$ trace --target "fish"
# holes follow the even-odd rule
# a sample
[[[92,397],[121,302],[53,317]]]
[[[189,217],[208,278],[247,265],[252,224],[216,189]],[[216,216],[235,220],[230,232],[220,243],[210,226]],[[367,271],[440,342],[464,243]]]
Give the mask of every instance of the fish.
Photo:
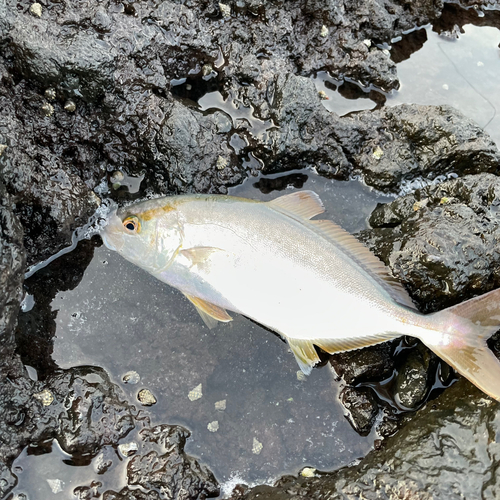
[[[487,345],[487,339],[500,328],[500,288],[429,315],[420,313],[402,284],[392,276],[387,267],[362,243],[331,220],[312,218],[326,212],[321,199],[314,191],[302,190],[265,202],[223,195],[188,194],[151,199],[111,210],[101,234],[105,245],[163,282],[180,290],[195,307],[208,327],[233,320],[228,311],[245,316],[279,334],[286,340],[302,371],[307,375],[320,360],[316,347],[330,354],[367,347],[407,335],[417,338],[442,359],[489,396],[500,402],[500,362]]]

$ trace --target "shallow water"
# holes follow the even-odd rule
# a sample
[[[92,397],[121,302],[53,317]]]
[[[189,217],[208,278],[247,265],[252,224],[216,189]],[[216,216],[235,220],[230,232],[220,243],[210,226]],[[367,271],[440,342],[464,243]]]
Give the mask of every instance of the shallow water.
[[[155,423],[180,423],[193,431],[185,451],[201,458],[228,488],[232,481],[251,482],[271,482],[282,473],[295,473],[306,465],[325,470],[335,469],[365,455],[372,446],[376,435],[361,437],[349,426],[337,397],[340,385],[329,367],[317,368],[305,381],[297,378],[298,367],[287,347],[278,337],[248,320],[236,315],[232,323],[208,330],[191,305],[181,294],[158,281],[101,246],[96,249],[80,283],[72,290],[57,293],[51,305],[56,324],[53,359],[60,368],[89,364],[103,367],[133,401],[141,388],[149,388],[159,401],[150,409]],[[483,126],[500,144],[500,129],[496,112],[499,96],[492,89],[499,80],[498,47],[500,32],[495,28],[466,25],[459,40],[451,41],[424,27],[426,38],[420,50],[398,64],[402,90],[386,96],[386,106],[408,101],[427,104],[451,104]],[[327,216],[353,233],[365,227],[366,218],[377,203],[389,200],[357,181],[339,182],[318,177],[313,171],[303,170],[284,174],[249,178],[243,185],[230,190],[230,194],[268,200],[293,189],[312,189],[320,195],[327,207]],[[70,498],[74,488],[96,478],[93,466],[75,467],[63,462],[68,458],[54,442],[51,453],[36,456],[23,453],[15,462],[19,482],[15,494],[25,493],[31,498]],[[380,100],[372,93],[340,92],[324,86],[325,79],[338,84],[326,75],[317,75],[316,85],[330,96],[324,106],[339,114],[375,107]],[[124,459],[99,478],[105,487],[117,490],[125,485]],[[231,111],[215,91],[200,103],[204,109],[218,108]],[[270,125],[254,119],[244,108],[235,119],[249,120],[259,133]],[[132,370],[138,372],[141,381],[136,385],[124,384],[122,376]],[[187,395],[201,384],[202,397],[192,402]],[[226,410],[216,410],[215,403],[226,400]],[[217,432],[210,432],[206,426],[217,421]],[[256,441],[263,445],[260,454],[254,454]],[[123,442],[138,440],[133,432]],[[356,100],[344,96],[358,95]]]

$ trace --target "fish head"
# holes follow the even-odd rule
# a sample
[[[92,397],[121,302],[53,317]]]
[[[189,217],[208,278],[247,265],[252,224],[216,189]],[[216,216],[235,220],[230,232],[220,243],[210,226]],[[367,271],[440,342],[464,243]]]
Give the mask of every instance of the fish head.
[[[182,232],[179,225],[176,209],[157,208],[158,203],[144,202],[126,207],[111,210],[107,218],[107,222],[101,231],[101,237],[108,248],[117,252],[126,259],[153,274],[163,271],[172,263],[182,244]]]

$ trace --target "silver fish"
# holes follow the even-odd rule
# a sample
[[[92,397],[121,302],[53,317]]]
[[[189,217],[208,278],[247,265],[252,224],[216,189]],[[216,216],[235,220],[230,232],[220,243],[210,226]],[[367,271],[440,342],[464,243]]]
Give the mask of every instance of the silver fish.
[[[487,340],[500,326],[500,290],[496,290],[442,311],[427,315],[419,313],[405,290],[389,273],[385,265],[354,237],[329,220],[310,220],[324,211],[323,203],[313,191],[299,191],[267,202],[217,195],[192,195],[165,197],[139,203],[113,211],[101,234],[106,246],[147,271],[160,280],[178,289],[193,303],[208,326],[232,320],[228,310],[242,314],[278,333],[286,339],[302,371],[308,375],[319,359],[315,346],[332,353],[356,349],[380,343],[404,335],[416,337],[485,393],[500,401],[500,363],[486,345]]]

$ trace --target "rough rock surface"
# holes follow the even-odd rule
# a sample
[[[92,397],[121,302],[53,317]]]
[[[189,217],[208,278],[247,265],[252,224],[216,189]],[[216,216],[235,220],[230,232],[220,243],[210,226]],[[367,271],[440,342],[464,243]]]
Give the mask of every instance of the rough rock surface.
[[[285,170],[313,164],[322,176],[346,179],[353,173],[361,173],[366,183],[382,191],[399,192],[402,182],[420,177],[434,177],[452,172],[459,175],[480,172],[497,172],[500,164],[500,155],[494,142],[479,126],[450,106],[433,106],[403,105],[358,113],[351,117],[340,118],[329,112],[322,106],[312,81],[295,75],[285,75],[277,78],[273,89],[274,95],[270,113],[274,123],[279,126],[260,138],[260,157],[265,159],[265,172]]]
[[[145,443],[155,443],[159,445],[160,453],[154,450],[133,458],[127,466],[128,485],[133,486],[140,486],[146,489],[159,491],[161,499],[187,500],[198,498],[202,499],[218,496],[220,492],[218,484],[213,475],[206,467],[202,466],[193,458],[184,453],[185,440],[190,436],[190,432],[179,426],[162,425],[152,428],[143,429],[140,434]]]
[[[500,179],[492,174],[478,174],[450,180],[434,186],[429,186],[385,205],[378,206],[369,219],[372,229],[361,232],[359,236],[392,270],[394,274],[407,288],[412,296],[425,312],[432,312],[471,297],[479,292],[484,293],[500,285],[500,254],[498,248],[500,233]]]
[[[241,495],[237,494],[230,498],[234,500],[284,500],[302,498],[314,500],[344,500],[356,498],[391,500],[406,498],[421,500],[453,500],[461,498],[477,498],[479,492],[481,498],[488,500],[497,498],[500,476],[498,464],[500,451],[498,436],[500,432],[500,421],[499,404],[484,396],[463,378],[416,415],[394,436],[388,439],[381,449],[372,452],[356,466],[345,468],[331,474],[319,475],[311,479],[286,477],[279,481],[275,487],[258,486]],[[447,465],[443,467],[436,467],[436,463]]]

